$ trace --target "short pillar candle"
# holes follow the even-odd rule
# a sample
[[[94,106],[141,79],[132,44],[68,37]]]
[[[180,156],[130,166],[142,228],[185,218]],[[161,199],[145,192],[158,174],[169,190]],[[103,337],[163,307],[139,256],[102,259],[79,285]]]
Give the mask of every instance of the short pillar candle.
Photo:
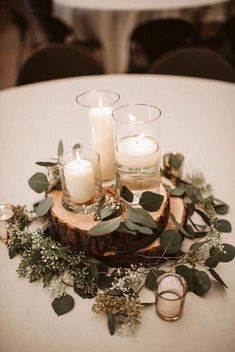
[[[89,212],[95,209],[102,200],[103,196],[102,190],[99,160],[99,154],[91,150],[75,149],[60,156],[59,161],[59,166],[60,176],[63,194],[62,203],[65,208],[77,212]]]

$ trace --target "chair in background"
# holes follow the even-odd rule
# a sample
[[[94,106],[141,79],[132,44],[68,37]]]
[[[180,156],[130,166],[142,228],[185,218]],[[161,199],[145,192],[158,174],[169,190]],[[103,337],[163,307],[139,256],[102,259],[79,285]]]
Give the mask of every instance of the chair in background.
[[[17,85],[21,85],[50,80],[55,79],[78,76],[103,74],[103,70],[99,63],[82,49],[68,44],[54,44],[36,51],[24,64],[21,68],[18,76]]]
[[[160,58],[155,61],[148,71],[148,73],[153,73],[174,75],[185,76],[198,77],[231,82],[235,82],[235,71],[225,58],[219,54],[209,49],[201,47],[195,48],[183,48],[175,50],[164,55]]]
[[[222,25],[221,30],[221,35],[223,36],[223,40],[226,41],[229,49],[227,53],[227,56],[230,61],[233,65],[235,68],[235,16],[232,17]]]
[[[23,9],[14,2],[12,1],[0,1],[0,16],[1,22],[4,27],[4,22],[6,21],[9,23],[11,23],[17,27],[19,33],[20,43],[17,50],[18,50],[16,64],[16,71],[20,65],[23,59],[24,52],[27,42],[27,37],[30,30],[30,23],[26,13]]]
[[[179,47],[185,46],[189,46],[195,44],[197,39],[197,33],[191,24],[184,20],[180,19],[162,19],[158,20],[155,20],[142,24],[135,29],[131,36],[131,47],[137,47],[138,53],[142,49],[146,57],[146,63],[150,64],[152,62],[158,57],[170,51]],[[135,48],[131,54],[131,61],[130,66],[135,66]]]

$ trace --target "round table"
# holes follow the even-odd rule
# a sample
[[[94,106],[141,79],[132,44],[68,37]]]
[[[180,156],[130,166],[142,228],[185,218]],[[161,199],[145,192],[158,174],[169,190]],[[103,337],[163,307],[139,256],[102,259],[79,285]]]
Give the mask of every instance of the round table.
[[[127,71],[129,62],[129,54],[130,36],[136,25],[154,18],[180,18],[188,20],[192,20],[196,16],[195,11],[200,11],[200,17],[202,17],[207,21],[214,20],[223,21],[226,16],[223,4],[229,0],[130,0],[104,0],[95,2],[91,0],[54,0],[54,10],[56,15],[60,17],[73,27],[79,39],[83,39],[92,37],[97,39],[101,42],[104,68],[106,73],[121,73]],[[206,6],[211,6],[209,13]]]
[[[186,171],[201,170],[213,187],[215,196],[222,199],[231,206],[227,217],[234,225],[235,205],[235,184],[232,177],[234,171],[235,85],[216,81],[155,75],[111,75],[65,79],[14,88],[0,92],[0,148],[1,182],[0,197],[1,203],[7,202],[31,205],[41,198],[27,186],[27,179],[35,172],[43,170],[34,163],[56,155],[58,142],[61,138],[67,151],[77,142],[82,142],[87,146],[89,132],[86,109],[78,106],[74,100],[78,94],[91,89],[107,89],[119,92],[121,96],[119,105],[131,102],[153,103],[162,109],[161,149],[163,153],[170,151],[179,151],[185,155]],[[61,317],[57,317],[50,306],[49,292],[42,288],[42,282],[29,283],[27,280],[18,278],[15,270],[21,258],[9,260],[7,248],[0,242],[0,315],[1,319],[0,340],[1,352],[40,352],[75,352],[132,351],[139,352],[145,350],[149,352],[161,351],[176,352],[180,351],[201,352],[234,352],[235,295],[235,282],[234,277],[235,261],[228,264],[221,264],[217,270],[230,289],[224,289],[214,282],[212,288],[206,296],[201,298],[191,293],[187,294],[184,316],[179,321],[172,323],[164,322],[157,317],[152,306],[144,310],[142,323],[137,332],[137,337],[129,338],[109,335],[104,317],[96,315],[91,311],[93,300],[84,300],[73,294],[77,305],[72,311]],[[235,241],[230,233],[223,236],[226,242],[234,243]]]

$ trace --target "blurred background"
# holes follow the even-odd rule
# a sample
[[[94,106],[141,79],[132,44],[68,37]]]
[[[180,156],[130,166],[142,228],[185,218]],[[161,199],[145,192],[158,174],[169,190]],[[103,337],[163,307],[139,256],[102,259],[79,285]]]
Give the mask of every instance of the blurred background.
[[[217,0],[147,0],[145,8],[145,1],[133,0],[124,1],[108,0],[99,0],[99,5],[89,0],[14,0],[4,1],[0,0],[0,90],[18,85],[59,78],[95,74],[120,73],[154,73],[175,74],[209,78],[235,82],[235,1]]]

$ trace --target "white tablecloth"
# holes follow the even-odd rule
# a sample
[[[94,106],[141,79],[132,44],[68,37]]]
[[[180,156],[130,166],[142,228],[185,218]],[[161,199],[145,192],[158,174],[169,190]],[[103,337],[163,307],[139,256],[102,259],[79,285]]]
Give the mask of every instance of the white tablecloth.
[[[66,151],[79,141],[89,146],[87,138],[89,131],[87,120],[86,109],[78,106],[74,98],[80,93],[93,89],[109,89],[119,92],[121,96],[120,105],[130,102],[139,102],[155,104],[162,109],[162,152],[173,151],[182,152],[186,158],[186,170],[202,170],[206,178],[213,186],[215,195],[230,204],[230,212],[227,218],[235,225],[234,219],[235,211],[235,184],[233,178],[235,160],[234,155],[235,105],[235,85],[207,80],[161,76],[142,76],[112,75],[108,76],[76,78],[54,81],[10,89],[0,92],[0,166],[0,202],[20,203],[29,205],[40,198],[27,185],[28,178],[35,172],[41,170],[34,162],[56,155],[58,141],[62,138]],[[229,287],[229,291],[224,289],[214,282],[211,290],[205,297],[201,298],[191,293],[187,295],[184,316],[179,321],[172,323],[164,322],[157,317],[153,307],[146,308],[143,315],[143,320],[136,337],[130,338],[109,335],[106,325],[106,319],[91,312],[92,300],[83,300],[73,293],[76,303],[75,308],[65,316],[57,317],[51,308],[49,294],[40,282],[29,283],[24,279],[19,279],[15,270],[20,258],[9,259],[6,247],[0,242],[0,352],[75,352],[109,352],[145,351],[180,352],[184,351],[197,352],[233,352],[235,340],[234,330],[235,320],[235,281],[234,277],[235,261],[228,264],[220,264],[217,270]],[[223,239],[235,244],[234,235],[228,234]]]
[[[100,1],[86,0],[54,0],[54,6],[55,14],[60,17],[73,27],[79,39],[90,38],[96,38],[101,42],[102,46],[103,62],[106,73],[121,73],[127,71],[129,60],[129,38],[132,32],[137,25],[153,18],[170,18],[179,17],[191,21],[196,18],[200,9],[204,10],[199,12],[201,21],[208,22],[212,20],[219,21],[223,21],[226,17],[224,4],[229,0],[130,0],[104,0]],[[209,9],[204,6],[212,6]]]

